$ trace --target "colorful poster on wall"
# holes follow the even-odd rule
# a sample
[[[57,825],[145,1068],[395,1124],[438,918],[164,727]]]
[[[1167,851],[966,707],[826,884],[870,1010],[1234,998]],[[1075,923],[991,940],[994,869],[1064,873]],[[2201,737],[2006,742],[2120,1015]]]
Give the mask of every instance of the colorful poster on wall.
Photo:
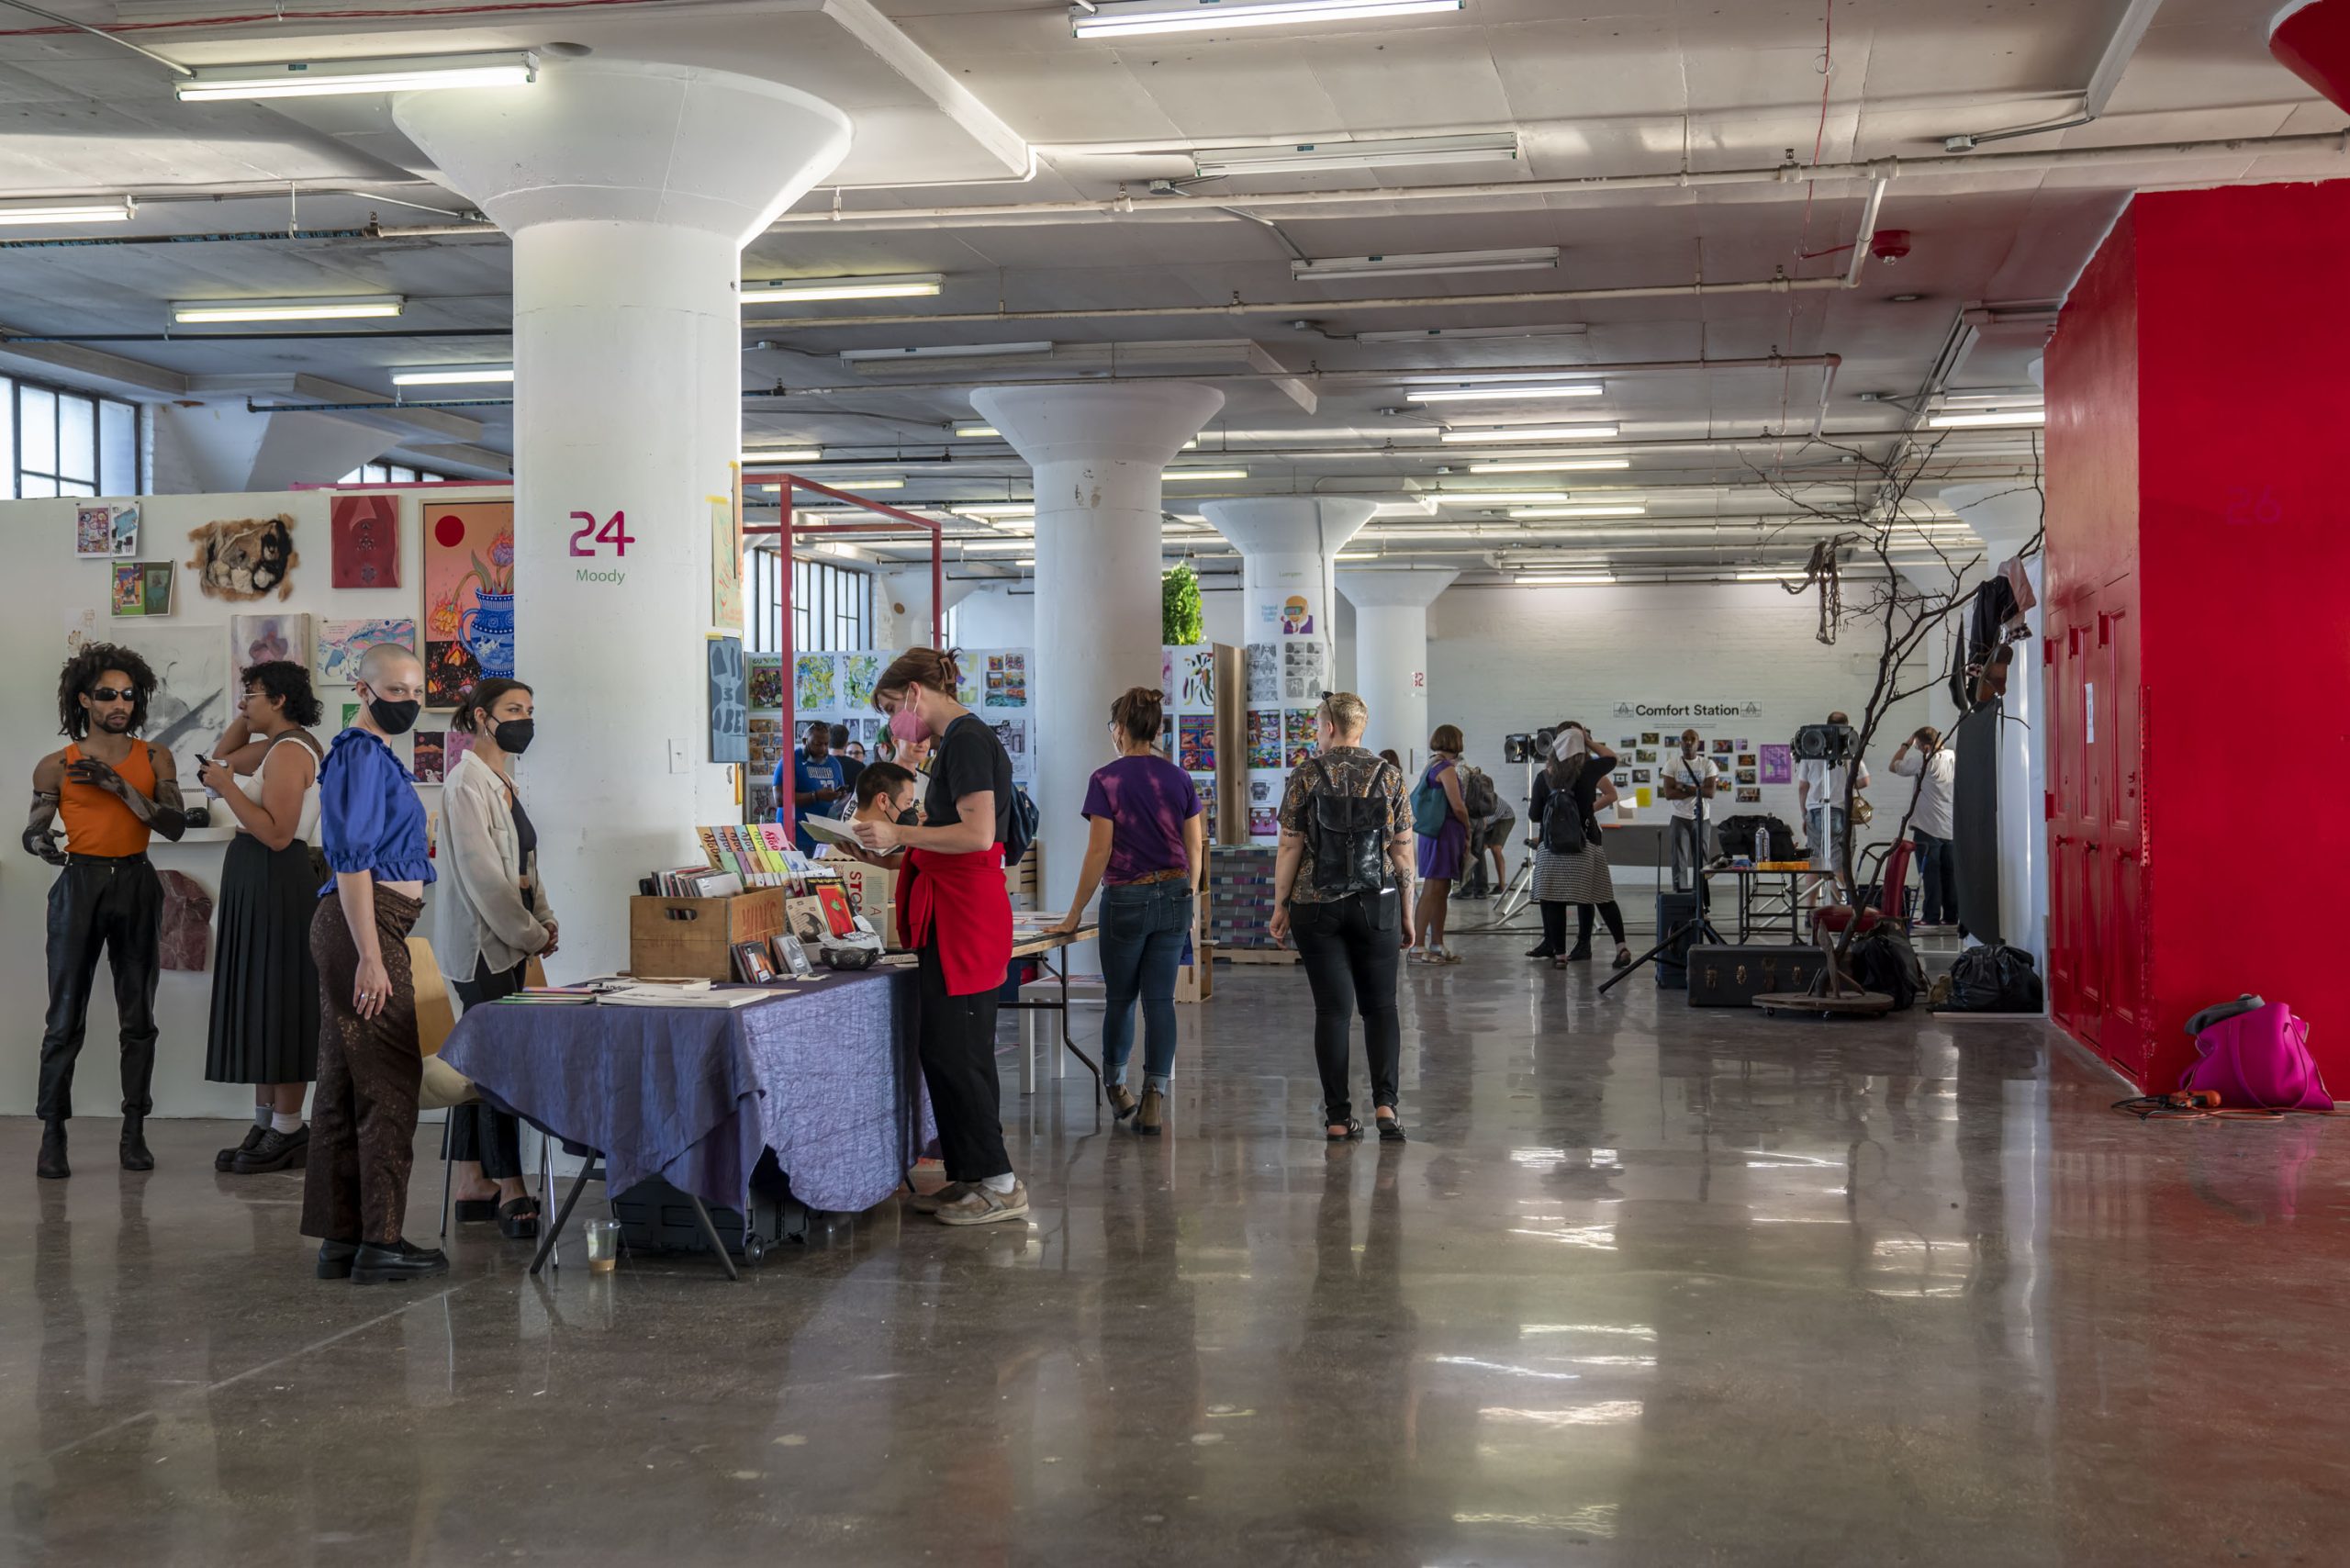
[[[844,709],[870,711],[876,689],[886,666],[882,655],[872,651],[844,654],[840,660],[840,698]]]
[[[1273,807],[1252,806],[1248,812],[1249,834],[1254,839],[1270,839],[1278,837],[1279,833],[1277,809]]]
[[[371,618],[367,619],[320,621],[318,628],[316,668],[321,684],[350,684],[354,681],[360,658],[372,647],[387,643],[416,650],[417,622],[407,618]]]
[[[838,702],[837,656],[830,653],[805,653],[795,655],[794,708],[797,714],[829,713]]]
[[[424,551],[426,708],[451,710],[476,679],[514,675],[514,547],[511,501],[431,504],[426,510]]]
[[[105,505],[92,505],[76,508],[75,552],[76,557],[109,557],[113,555],[112,510]]]
[[[1192,781],[1201,803],[1202,812],[1209,823],[1213,823],[1217,809],[1217,778],[1214,773],[1193,774]]]
[[[437,784],[444,781],[446,740],[451,732],[439,729],[415,730],[410,771],[419,784]]]
[[[295,520],[289,512],[270,517],[217,520],[201,524],[187,532],[193,552],[185,564],[196,576],[196,586],[205,596],[235,602],[263,599],[274,593],[281,601],[290,597],[293,589],[292,574],[300,562],[293,539]]]
[[[330,581],[333,588],[390,588],[399,587],[398,498],[391,495],[336,495],[330,502]]]
[[[1247,645],[1248,678],[1248,700],[1252,705],[1276,706],[1281,702],[1281,671],[1279,644],[1270,643],[1255,643]]]
[[[781,760],[782,749],[780,719],[772,717],[751,717],[748,722],[748,761],[755,770],[771,773]]]
[[[1309,600],[1304,594],[1292,594],[1285,599],[1281,610],[1281,631],[1284,636],[1311,636],[1316,632],[1314,612]]]
[[[957,700],[968,709],[981,706],[985,655],[985,651],[966,651],[962,655],[958,670]]]
[[[111,510],[110,535],[112,555],[118,558],[135,557],[140,554],[140,507],[134,502],[114,506]]]
[[[1303,765],[1315,755],[1316,743],[1315,709],[1287,711],[1284,716],[1285,766],[1292,768]]]
[[[1762,790],[1758,788],[1737,788],[1735,794],[1736,804],[1756,804],[1762,801]]]
[[[722,632],[739,636],[744,626],[744,604],[743,584],[743,535],[734,497],[731,494],[708,497],[711,539],[711,625]]]
[[[171,615],[175,566],[173,562],[118,563],[113,566],[112,616],[165,617]]]
[[[310,617],[305,612],[234,615],[229,622],[231,661],[229,674],[231,692],[241,694],[245,670],[256,665],[274,661],[292,661],[307,670],[310,667]]]
[[[1214,724],[1214,715],[1186,714],[1179,718],[1178,749],[1177,763],[1187,771],[1196,773],[1213,773],[1215,767]]]
[[[710,759],[714,764],[748,762],[748,713],[745,662],[741,639],[713,635],[707,640],[708,697]]]
[[[991,708],[1024,708],[1028,703],[1025,655],[1017,651],[986,655],[985,686],[985,706]]]
[[[778,653],[755,653],[746,655],[748,706],[753,712],[778,712],[781,709],[783,697],[782,655]]]
[[[1207,645],[1192,645],[1165,650],[1169,705],[1181,711],[1213,711],[1215,702],[1213,648]]]
[[[1284,766],[1282,715],[1278,710],[1252,710],[1248,714],[1248,766],[1251,768],[1277,769]]]
[[[465,732],[453,728],[444,733],[444,778],[454,771],[459,763],[474,747],[475,736]]]
[[[1762,784],[1785,785],[1792,782],[1792,750],[1790,745],[1766,744],[1758,749],[1760,779]]]

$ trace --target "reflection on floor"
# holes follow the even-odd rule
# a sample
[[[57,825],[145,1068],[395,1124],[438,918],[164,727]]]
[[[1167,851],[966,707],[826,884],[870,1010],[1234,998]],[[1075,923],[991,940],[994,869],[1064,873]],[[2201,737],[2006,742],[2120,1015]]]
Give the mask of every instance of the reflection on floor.
[[[2350,1516],[2348,1128],[2316,1122],[2143,1126],[2104,1109],[2121,1091],[2036,1024],[1897,1020],[1836,1025],[1688,1008],[1642,978],[1599,1000],[1588,968],[1558,976],[1488,939],[1458,969],[1406,970],[1405,1146],[1326,1147],[1318,1136],[1304,979],[1295,969],[1230,970],[1185,1027],[1169,1137],[1155,1144],[1096,1123],[1075,1076],[1006,1102],[1036,1208],[1027,1226],[959,1233],[890,1211],[845,1221],[733,1286],[687,1262],[526,1280],[527,1250],[468,1226],[445,1281],[364,1290],[313,1282],[296,1231],[298,1178],[216,1178],[224,1124],[155,1124],[151,1176],[110,1168],[111,1125],[78,1122],[76,1178],[35,1187],[33,1124],[0,1123],[0,1168],[17,1187],[20,1221],[0,1232],[0,1438],[12,1489],[5,1559],[50,1564],[568,1562],[1074,1563],[2143,1564],[2333,1561]],[[421,1158],[414,1231],[429,1235],[438,1186]]]

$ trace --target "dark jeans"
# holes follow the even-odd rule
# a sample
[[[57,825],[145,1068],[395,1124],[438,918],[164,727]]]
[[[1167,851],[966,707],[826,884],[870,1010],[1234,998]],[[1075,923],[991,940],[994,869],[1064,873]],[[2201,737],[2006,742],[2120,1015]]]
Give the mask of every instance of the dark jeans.
[[[1583,904],[1572,906],[1577,910],[1577,946],[1588,946],[1593,932],[1595,909],[1604,917],[1612,937],[1621,946],[1625,942],[1625,928],[1619,904],[1612,900],[1597,906]],[[1552,956],[1563,956],[1568,950],[1565,942],[1565,912],[1570,906],[1564,902],[1544,902],[1540,906],[1545,947]]]
[[[1952,839],[1940,837],[1913,827],[1912,839],[1920,870],[1922,889],[1921,920],[1924,924],[1936,925],[1956,922],[1958,914],[1954,883],[1954,845]]]
[[[460,1161],[479,1161],[484,1177],[492,1180],[519,1179],[523,1175],[519,1118],[479,1103],[453,1107],[447,1114],[448,1158]],[[484,1002],[521,991],[527,962],[506,971],[491,971],[485,958],[477,958],[476,972],[471,981],[451,981],[450,988],[466,1012]]]
[[[153,1010],[159,975],[162,895],[160,879],[144,855],[119,858],[75,857],[60,872],[49,894],[47,923],[48,1010],[39,1058],[37,1113],[43,1120],[70,1118],[74,1067],[84,1041],[95,968],[102,951],[108,961],[118,1017],[123,1114],[143,1116],[151,1111],[151,1083],[158,1033]]]
[[[1131,1051],[1136,1001],[1142,1003],[1147,1084],[1166,1088],[1178,1044],[1173,995],[1183,946],[1192,921],[1193,899],[1188,881],[1171,880],[1105,888],[1102,897],[1098,944],[1106,991],[1106,1005],[1102,1031],[1102,1070],[1106,1081],[1122,1084]]]
[[[1315,1003],[1315,1046],[1327,1119],[1337,1123],[1352,1115],[1348,1086],[1350,1025],[1355,1012],[1361,1013],[1373,1106],[1396,1105],[1400,1066],[1400,1023],[1395,998],[1400,958],[1401,894],[1392,890],[1359,893],[1330,902],[1294,902],[1291,908],[1292,929]]]
[[[936,1124],[948,1181],[972,1182],[1013,1170],[1002,1137],[1000,1081],[995,1059],[995,1036],[1000,997],[995,990],[962,996],[949,996],[936,946],[921,947],[918,957],[918,1051]]]

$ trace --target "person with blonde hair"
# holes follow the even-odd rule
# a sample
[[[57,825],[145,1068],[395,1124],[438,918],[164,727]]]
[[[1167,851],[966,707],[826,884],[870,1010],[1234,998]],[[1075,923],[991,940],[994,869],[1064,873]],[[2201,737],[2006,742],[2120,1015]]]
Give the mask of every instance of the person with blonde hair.
[[[873,700],[901,746],[926,737],[933,748],[923,826],[875,820],[856,821],[849,829],[867,850],[895,860],[899,938],[917,954],[919,1053],[950,1182],[937,1193],[915,1195],[912,1207],[953,1226],[1020,1220],[1028,1214],[1028,1193],[1013,1172],[1004,1144],[994,1043],[999,995],[1009,971],[1013,944],[1011,907],[1002,870],[1014,800],[1010,757],[992,729],[957,700],[958,655],[920,646],[895,659],[878,682]]]
[[[1413,946],[1413,827],[1400,770],[1360,745],[1369,713],[1360,697],[1335,691],[1325,696],[1315,714],[1318,754],[1291,775],[1281,810],[1274,912],[1268,929],[1277,942],[1293,936],[1315,1002],[1315,1047],[1324,1098],[1325,1137],[1331,1142],[1360,1139],[1363,1128],[1351,1114],[1348,1043],[1353,1014],[1361,1013],[1375,1119],[1382,1140],[1402,1141],[1406,1135],[1398,1118],[1401,1027],[1394,997],[1402,953]]]

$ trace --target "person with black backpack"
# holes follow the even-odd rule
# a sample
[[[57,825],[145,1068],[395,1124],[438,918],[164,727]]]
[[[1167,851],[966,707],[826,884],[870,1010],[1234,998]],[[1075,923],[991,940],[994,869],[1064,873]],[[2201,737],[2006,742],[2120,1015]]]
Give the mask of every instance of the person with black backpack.
[[[1539,832],[1533,886],[1541,909],[1544,938],[1527,957],[1551,958],[1556,968],[1592,958],[1591,938],[1595,909],[1603,916],[1618,947],[1613,967],[1623,969],[1632,961],[1596,816],[1598,807],[1615,799],[1611,777],[1617,755],[1572,720],[1558,726],[1550,762],[1536,776],[1529,805]],[[1570,903],[1578,907],[1578,937],[1573,950],[1564,946],[1565,910]]]
[[[1395,991],[1402,954],[1413,945],[1414,826],[1400,769],[1360,746],[1368,709],[1355,693],[1331,692],[1315,711],[1318,754],[1291,775],[1280,813],[1275,904],[1269,930],[1277,942],[1293,935],[1315,1003],[1315,1047],[1325,1101],[1325,1137],[1331,1142],[1360,1139],[1364,1129],[1353,1116],[1348,1082],[1350,1025],[1356,1011],[1362,1014],[1375,1124],[1383,1141],[1403,1141],[1406,1135],[1397,1116],[1401,1034]]]

